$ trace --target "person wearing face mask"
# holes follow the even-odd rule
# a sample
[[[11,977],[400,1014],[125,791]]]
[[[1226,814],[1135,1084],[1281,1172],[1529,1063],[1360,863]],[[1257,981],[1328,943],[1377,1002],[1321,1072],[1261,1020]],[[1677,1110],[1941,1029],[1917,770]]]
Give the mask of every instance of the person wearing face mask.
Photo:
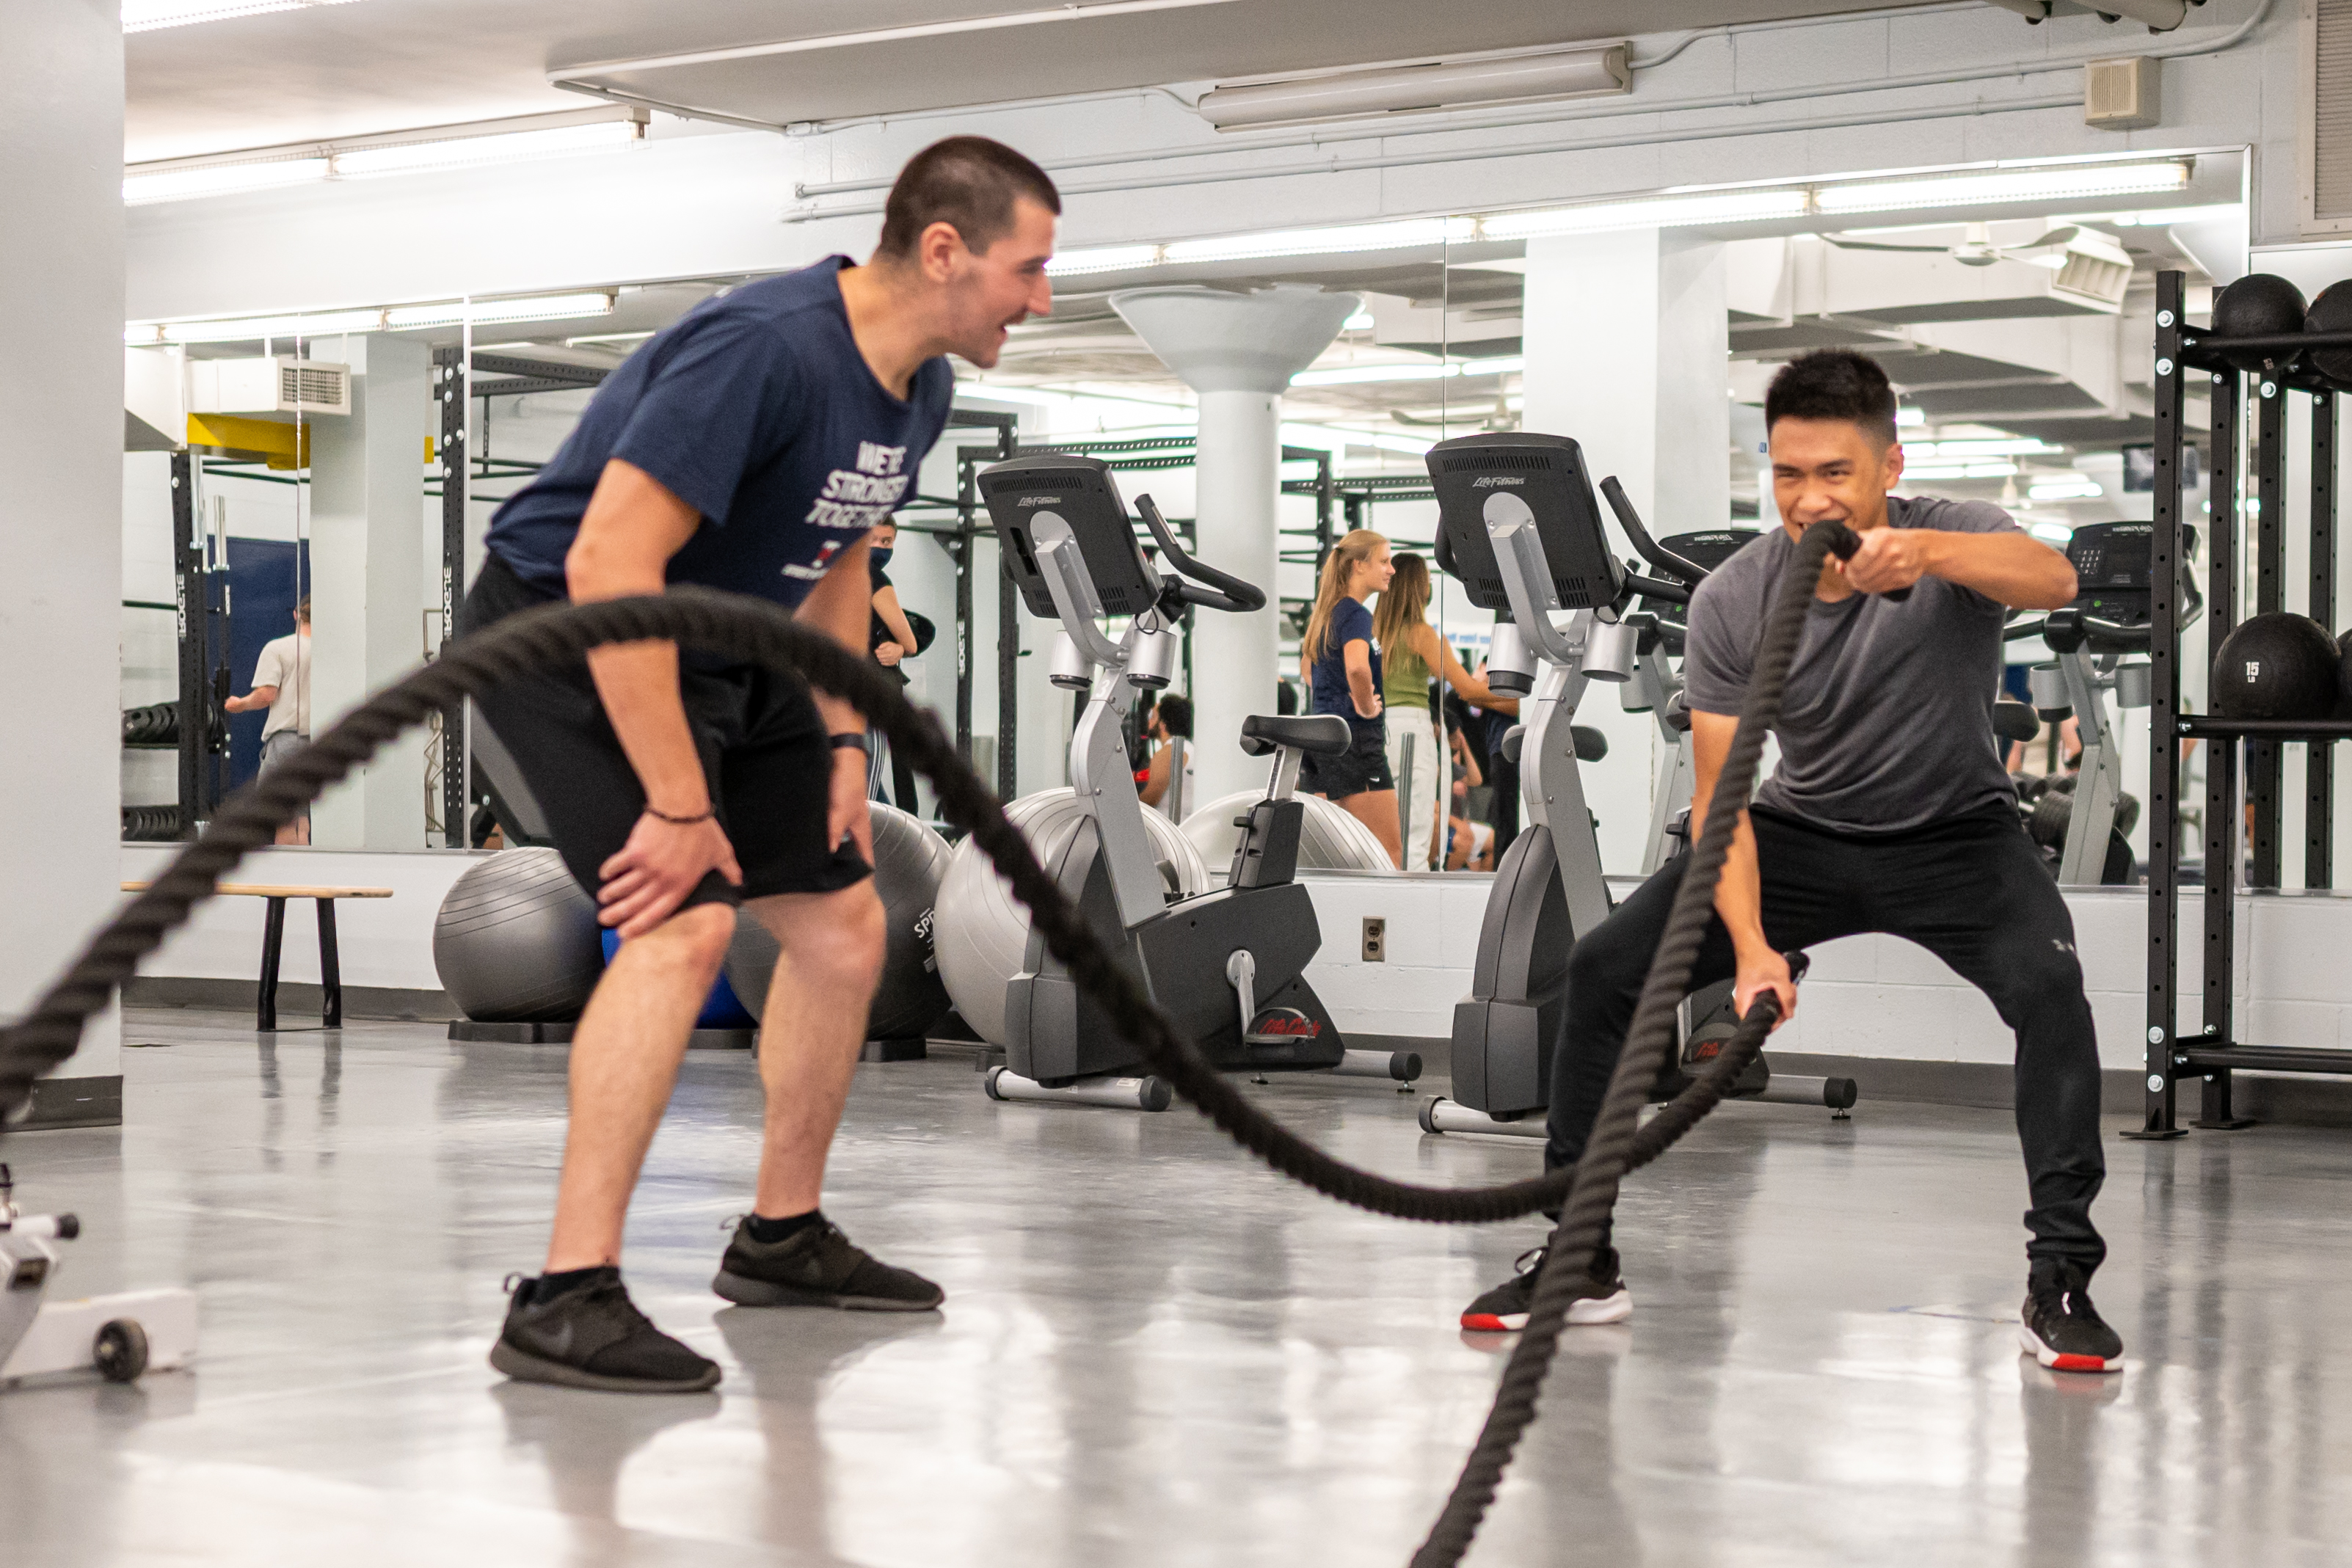
[[[543,1273],[517,1282],[490,1362],[514,1379],[623,1393],[698,1392],[719,1381],[719,1364],[656,1327],[630,1300],[618,1266],[629,1203],[695,1023],[735,936],[739,907],[767,927],[782,949],[762,1019],[763,1122],[753,1199],[717,1266],[713,1292],[740,1306],[925,1312],[944,1300],[936,1283],[859,1249],[819,1207],[823,1182],[886,950],[886,914],[872,883],[866,721],[851,706],[775,670],[650,641],[604,645],[553,675],[503,682],[478,704],[548,817],[556,849],[621,939],[569,1047],[569,1127]],[[877,246],[865,265],[840,256],[711,296],[653,337],[604,381],[553,459],[497,512],[461,623],[468,632],[553,601],[597,601],[692,584],[768,598],[820,634],[856,651],[877,612],[866,537],[912,495],[919,465],[950,416],[953,355],[983,369],[998,362],[1011,326],[1048,311],[1058,192],[1038,165],[998,141],[957,135],[917,152],[892,183]]]
[[[894,520],[877,524],[867,537],[869,577],[872,587],[869,645],[872,658],[892,674],[902,687],[911,684],[902,661],[920,654],[931,641],[929,622],[919,630],[902,606],[886,569],[894,553],[897,528]],[[876,737],[869,771],[869,798],[885,800],[912,813],[919,810],[914,769],[890,748],[885,737]],[[883,793],[886,776],[888,780],[888,793]]]

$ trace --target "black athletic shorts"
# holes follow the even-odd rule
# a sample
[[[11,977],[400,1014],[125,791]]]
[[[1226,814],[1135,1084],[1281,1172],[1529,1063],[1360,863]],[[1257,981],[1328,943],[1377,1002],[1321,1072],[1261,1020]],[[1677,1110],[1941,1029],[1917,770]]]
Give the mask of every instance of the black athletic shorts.
[[[852,841],[826,843],[833,756],[825,724],[804,683],[760,667],[696,668],[688,653],[681,669],[681,695],[719,818],[735,851],[744,880],[740,889],[712,871],[681,907],[793,893],[827,893],[853,885],[871,873]],[[643,789],[614,733],[583,661],[550,677],[505,683],[478,701],[478,710],[515,759],[572,875],[593,895],[600,885],[599,867],[624,846],[646,805]],[[551,601],[494,555],[488,558],[460,613],[461,631],[477,631],[511,613]]]
[[[1298,788],[1307,792],[1324,796],[1336,801],[1361,793],[1391,790],[1396,787],[1381,737],[1377,732],[1369,737],[1357,734],[1349,751],[1335,757],[1306,756],[1302,761]]]

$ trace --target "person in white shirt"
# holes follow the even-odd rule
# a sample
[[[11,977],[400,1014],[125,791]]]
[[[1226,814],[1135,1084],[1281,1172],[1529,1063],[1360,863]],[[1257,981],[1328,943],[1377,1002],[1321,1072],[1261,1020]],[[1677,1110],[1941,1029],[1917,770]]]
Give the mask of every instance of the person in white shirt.
[[[310,598],[306,595],[295,607],[296,632],[265,643],[257,658],[251,688],[245,696],[228,698],[224,706],[230,714],[268,710],[264,728],[261,769],[266,771],[307,739],[310,733]],[[279,830],[277,840],[279,844],[307,844],[310,841],[310,818],[307,809],[297,821]]]

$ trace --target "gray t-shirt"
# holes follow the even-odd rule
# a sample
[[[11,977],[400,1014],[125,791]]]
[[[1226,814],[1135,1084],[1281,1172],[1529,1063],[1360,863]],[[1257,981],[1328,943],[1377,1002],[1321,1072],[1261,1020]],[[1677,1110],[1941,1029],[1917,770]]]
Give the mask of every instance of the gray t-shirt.
[[[1780,727],[1780,762],[1755,798],[1759,806],[1843,831],[1888,834],[2015,801],[1990,724],[2005,607],[1973,590],[1927,576],[1903,603],[1860,592],[1836,603],[1813,601],[1790,677]],[[1773,593],[1797,547],[1785,528],[1775,527],[1738,550],[1696,590],[1690,609],[1684,675],[1690,707],[1712,714],[1738,716]],[[1972,533],[2017,532],[2010,516],[1990,502],[1888,497],[1888,526]]]

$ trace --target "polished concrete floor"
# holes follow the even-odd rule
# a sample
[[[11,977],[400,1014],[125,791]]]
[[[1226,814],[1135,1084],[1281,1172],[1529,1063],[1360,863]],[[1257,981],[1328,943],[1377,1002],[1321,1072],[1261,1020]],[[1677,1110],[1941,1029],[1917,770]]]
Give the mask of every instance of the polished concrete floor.
[[[184,1281],[203,1301],[200,1365],[123,1388],[80,1382],[0,1393],[0,1561],[9,1564],[796,1564],[948,1565],[1402,1564],[1439,1504],[1491,1396],[1499,1354],[1451,1320],[1538,1232],[1414,1227],[1347,1210],[1271,1176],[1194,1117],[990,1103],[963,1060],[861,1068],[827,1205],[861,1241],[944,1282],[947,1310],[918,1320],[726,1307],[705,1289],[754,1156],[759,1094],[748,1059],[698,1052],[651,1160],[626,1261],[640,1303],[728,1367],[715,1396],[627,1399],[505,1385],[483,1364],[507,1271],[534,1268],[556,1170],[564,1087],[559,1048],[450,1048],[433,1026],[377,1024],[260,1040],[229,1014],[132,1012],[124,1128],[0,1138],[29,1207],[81,1213],[60,1293]],[[1471,1561],[1486,1564],[2292,1564],[2352,1562],[2352,1134],[2276,1127],[2151,1146],[2113,1140],[2102,1218],[2116,1249],[2096,1293],[2133,1357],[2119,1379],[2046,1375],[2016,1354],[2011,1321],[2021,1287],[2021,1173],[2002,1114],[1865,1103],[1851,1124],[1782,1106],[1729,1108],[1630,1188],[1621,1212],[1635,1322],[1572,1333],[1535,1431]],[[1263,1088],[1264,1103],[1350,1160],[1431,1181],[1481,1183],[1534,1168],[1532,1145],[1421,1136],[1406,1099],[1376,1083],[1328,1082]]]

